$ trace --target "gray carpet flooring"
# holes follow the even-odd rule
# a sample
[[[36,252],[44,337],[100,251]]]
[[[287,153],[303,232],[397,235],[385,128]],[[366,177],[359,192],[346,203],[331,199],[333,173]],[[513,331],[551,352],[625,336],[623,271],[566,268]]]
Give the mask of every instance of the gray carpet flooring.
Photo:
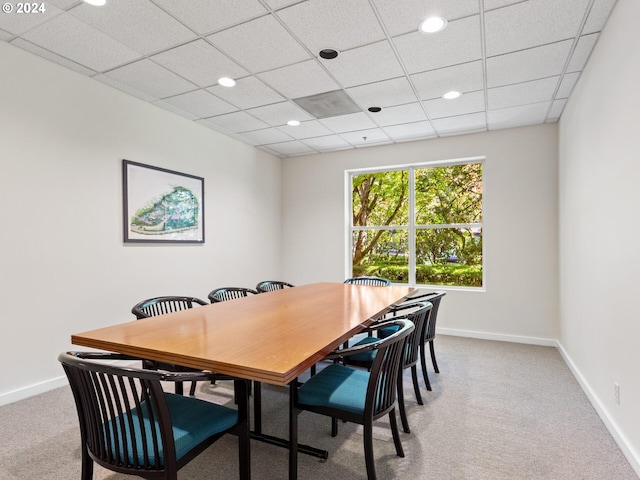
[[[412,434],[401,433],[406,458],[396,457],[387,421],[378,421],[374,429],[376,466],[379,479],[490,480],[548,479],[559,480],[639,480],[637,476],[617,446],[555,348],[443,336],[435,340],[441,374],[431,374],[433,392],[422,389],[425,406],[416,405],[409,374],[405,373],[405,395]],[[73,400],[69,389],[65,387],[0,408],[0,480],[80,479],[79,433]],[[300,441],[329,450],[329,460],[323,461],[304,455],[299,456],[299,478],[303,480],[362,480],[366,478],[360,426],[341,423],[338,437],[330,437],[330,419],[304,411],[299,418]],[[228,480],[237,478],[237,442],[233,436],[222,439],[181,470],[178,478],[186,480]],[[287,450],[255,441],[251,445],[253,480],[278,480],[287,478]],[[263,390],[264,432],[286,437],[288,396],[286,389],[265,385]],[[233,405],[230,382],[222,382],[214,387],[200,382],[196,396]],[[94,480],[120,480],[131,477],[116,474],[96,466]]]

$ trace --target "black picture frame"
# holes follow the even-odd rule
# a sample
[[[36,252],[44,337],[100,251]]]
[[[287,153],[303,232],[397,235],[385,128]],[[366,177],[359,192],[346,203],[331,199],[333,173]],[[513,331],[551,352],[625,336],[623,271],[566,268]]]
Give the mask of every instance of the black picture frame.
[[[197,176],[123,159],[122,164],[123,196],[123,240],[127,243],[205,243],[204,209],[204,178]]]

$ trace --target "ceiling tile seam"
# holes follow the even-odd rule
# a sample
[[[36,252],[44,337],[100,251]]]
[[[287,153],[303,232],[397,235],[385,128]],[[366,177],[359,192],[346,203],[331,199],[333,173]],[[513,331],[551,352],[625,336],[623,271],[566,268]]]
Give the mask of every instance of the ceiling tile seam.
[[[45,20],[40,23],[35,24],[20,33],[14,34],[8,31],[6,32],[13,36],[12,40],[19,38],[23,38],[25,34],[26,34],[46,24],[52,20],[68,12],[61,9],[57,9],[61,11],[60,12]]]
[[[595,2],[595,0],[590,0],[584,13],[582,20],[577,30],[577,32],[569,52],[557,83],[552,95],[552,100],[545,115],[545,121],[549,119],[549,115],[553,107],[553,102],[556,98],[557,93],[560,87],[576,49],[579,41],[582,35],[582,32]]]
[[[480,33],[481,37],[480,41],[481,43],[482,69],[484,99],[485,126],[486,124],[488,128],[489,121],[488,117],[489,107],[488,92],[487,67],[486,42],[486,31],[484,5],[484,0],[478,0],[480,8]]]
[[[20,40],[35,47],[36,48],[41,49],[67,61],[73,64],[83,68],[92,72],[95,74],[84,74],[80,72],[75,71],[91,78],[92,78],[96,75],[98,75],[101,73],[94,69],[78,62],[67,57],[35,43],[31,41],[25,39],[21,36],[15,36],[12,40],[8,40],[7,43],[11,43],[16,40]],[[19,48],[15,44],[14,47]],[[59,65],[61,65],[56,62],[53,62]],[[53,61],[52,59],[48,61]]]
[[[421,108],[427,120],[431,123],[431,119],[425,106],[421,100],[416,87],[410,76],[408,71],[393,41],[392,41],[386,26],[379,11],[373,1],[374,0],[369,0],[369,3],[384,33],[396,59],[401,67],[405,78],[409,84],[411,89]],[[437,133],[435,126],[431,124],[433,131]]]
[[[525,3],[529,1],[530,0],[520,0],[522,1],[511,3],[512,4],[503,5],[493,8],[489,9],[485,9],[485,12],[494,11],[506,8],[508,8],[521,3]],[[484,9],[484,0],[481,0],[483,4],[482,6]]]

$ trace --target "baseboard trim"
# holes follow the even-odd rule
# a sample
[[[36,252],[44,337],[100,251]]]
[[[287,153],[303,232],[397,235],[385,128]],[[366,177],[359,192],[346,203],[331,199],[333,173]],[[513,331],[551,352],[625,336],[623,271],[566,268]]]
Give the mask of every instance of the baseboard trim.
[[[593,391],[562,345],[558,342],[558,349],[565,362],[578,382],[587,397],[594,408],[635,472],[640,478],[640,455],[631,445],[626,436],[620,429],[605,407],[600,401],[598,397]]]
[[[510,335],[475,331],[444,328],[437,328],[437,332],[438,334],[488,340],[500,341],[545,346],[549,346],[558,347],[558,343],[556,339]]]
[[[16,390],[2,394],[0,394],[0,406],[3,406],[12,403],[58,388],[68,385],[68,381],[65,375],[56,378]]]

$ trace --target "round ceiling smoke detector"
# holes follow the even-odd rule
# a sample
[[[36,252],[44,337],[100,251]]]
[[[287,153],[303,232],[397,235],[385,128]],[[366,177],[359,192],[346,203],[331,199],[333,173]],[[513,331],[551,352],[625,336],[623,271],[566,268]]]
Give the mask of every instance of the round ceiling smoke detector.
[[[324,49],[319,52],[319,56],[324,59],[334,59],[338,56],[338,52],[336,50],[332,49]]]

